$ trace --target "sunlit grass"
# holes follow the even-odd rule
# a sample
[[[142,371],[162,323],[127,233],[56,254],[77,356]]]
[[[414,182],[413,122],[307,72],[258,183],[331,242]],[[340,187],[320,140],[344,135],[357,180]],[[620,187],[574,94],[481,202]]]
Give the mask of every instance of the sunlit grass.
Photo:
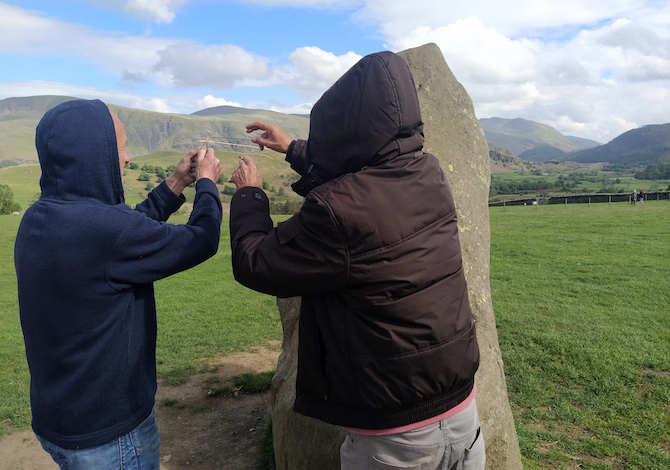
[[[670,202],[653,201],[633,206],[625,203],[584,205],[524,206],[491,209],[491,289],[512,409],[514,413],[525,469],[662,469],[670,468]],[[158,345],[159,375],[167,383],[181,383],[193,373],[204,370],[217,355],[241,351],[282,337],[275,299],[241,287],[232,279],[227,222],[224,218],[220,252],[201,266],[156,283],[159,322]],[[19,322],[13,259],[13,242],[20,217],[0,216],[0,378],[0,433],[29,426],[28,377]],[[171,222],[185,222],[186,216],[176,216]]]
[[[521,447],[527,468],[629,468],[652,469],[670,468],[670,315],[670,203],[662,201],[633,206],[625,203],[613,204],[496,208],[490,210],[492,230],[491,281],[492,295],[512,406],[516,420]]]

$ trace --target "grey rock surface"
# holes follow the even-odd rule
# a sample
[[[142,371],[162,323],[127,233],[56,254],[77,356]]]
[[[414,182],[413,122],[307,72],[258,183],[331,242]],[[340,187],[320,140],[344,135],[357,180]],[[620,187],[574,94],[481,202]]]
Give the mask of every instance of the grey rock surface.
[[[488,203],[490,176],[489,149],[470,97],[451,72],[437,44],[429,44],[398,53],[408,62],[417,87],[424,125],[425,140],[424,151],[434,154],[439,160],[453,191],[458,217],[459,233],[466,279],[468,283],[469,299],[477,327],[477,333],[481,356],[480,367],[476,377],[478,410],[487,448],[487,469],[522,469],[521,458],[513,418],[508,400],[506,383],[491,299],[489,278],[490,270],[490,229]]]
[[[469,288],[469,299],[476,322],[482,363],[476,377],[478,407],[487,449],[487,469],[522,469],[521,459],[507,392],[490,293],[489,272],[490,230],[488,211],[488,200],[490,173],[489,150],[470,97],[451,72],[439,48],[434,44],[429,44],[399,53],[408,63],[413,75],[418,92],[424,123],[425,143],[424,150],[435,155],[439,160],[453,191],[456,204],[465,272]],[[341,429],[297,414],[292,411],[297,368],[298,321],[300,298],[278,300],[284,333],[284,342],[272,388],[273,422],[273,439],[277,470],[339,469],[339,448],[345,435]]]

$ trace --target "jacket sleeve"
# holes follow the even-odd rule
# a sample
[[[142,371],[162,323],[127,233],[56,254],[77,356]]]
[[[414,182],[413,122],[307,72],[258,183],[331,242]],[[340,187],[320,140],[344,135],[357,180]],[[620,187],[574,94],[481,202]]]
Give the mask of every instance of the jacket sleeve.
[[[154,220],[161,221],[167,221],[170,215],[179,209],[185,201],[184,195],[176,196],[170,189],[164,180],[160,185],[151,191],[148,195],[146,200],[141,203],[136,205],[135,210],[143,213]]]
[[[274,227],[269,212],[269,204],[266,194],[259,188],[246,187],[237,191],[231,202],[230,226],[233,272],[236,280],[247,287],[267,294],[283,297],[310,295],[336,290],[345,286],[348,278],[348,255],[339,229],[327,206],[311,195],[307,198],[300,211],[288,220]]]
[[[290,145],[286,154],[285,160],[289,163],[291,168],[297,173],[302,176],[307,172],[308,161],[307,156],[307,141],[299,139],[293,141]]]
[[[113,248],[113,259],[108,269],[110,282],[124,284],[138,284],[152,282],[192,267],[204,261],[214,255],[218,249],[222,219],[222,208],[216,185],[210,179],[201,179],[196,184],[196,193],[193,209],[188,222],[182,225],[174,225],[154,220],[141,211],[130,211],[131,216]]]

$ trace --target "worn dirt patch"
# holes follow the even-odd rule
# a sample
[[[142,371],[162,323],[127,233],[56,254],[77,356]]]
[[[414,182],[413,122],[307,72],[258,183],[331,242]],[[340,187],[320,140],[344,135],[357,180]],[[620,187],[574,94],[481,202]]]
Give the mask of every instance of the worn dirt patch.
[[[223,357],[211,362],[210,372],[193,376],[186,384],[174,387],[159,384],[155,406],[161,439],[161,470],[203,469],[210,470],[257,470],[258,445],[271,415],[269,392],[258,394],[248,394],[241,390],[238,396],[211,396],[208,385],[213,384],[217,387],[232,386],[231,378],[245,373],[257,373],[276,369],[279,352],[279,344],[272,344],[251,351]],[[31,431],[12,433],[0,440],[0,470],[51,470],[59,468],[43,450]]]

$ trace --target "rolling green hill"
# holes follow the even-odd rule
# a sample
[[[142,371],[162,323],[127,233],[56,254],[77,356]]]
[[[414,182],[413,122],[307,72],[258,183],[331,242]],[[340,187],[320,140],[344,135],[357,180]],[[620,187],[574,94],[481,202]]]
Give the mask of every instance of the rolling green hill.
[[[550,126],[523,119],[485,118],[480,121],[491,149],[492,165],[500,171],[509,171],[513,168],[527,166],[526,162],[568,161],[584,163],[602,162],[619,163],[631,163],[638,166],[670,160],[670,124],[647,126],[627,132],[605,145],[583,138],[565,136]],[[125,125],[129,140],[128,151],[132,159],[161,152],[175,151],[182,154],[195,146],[202,145],[199,141],[207,138],[226,143],[212,145],[218,152],[245,153],[259,153],[243,145],[249,145],[251,136],[245,133],[245,126],[252,121],[261,120],[277,124],[293,138],[307,138],[309,130],[309,116],[284,114],[273,111],[222,106],[205,109],[189,115],[152,112],[110,104],[110,109],[117,113]],[[61,96],[36,96],[0,100],[0,167],[36,162],[37,157],[34,145],[35,127],[45,112],[59,103],[76,98]],[[283,161],[283,156],[266,150],[261,154],[268,164],[277,159],[277,164],[268,165],[268,172],[264,177],[276,188],[287,187],[294,176]],[[511,162],[506,154],[502,159],[500,149],[523,160]]]
[[[549,161],[560,161],[565,160],[566,152],[558,148],[547,145],[542,145],[525,151],[518,155],[518,157],[524,160],[536,162]]]
[[[290,136],[296,138],[306,138],[309,130],[309,120],[302,116],[290,115],[271,111],[226,107],[213,108],[190,115],[162,113],[147,111],[110,104],[110,109],[115,112],[124,123],[128,136],[128,152],[132,158],[160,151],[178,150],[184,152],[198,145],[203,145],[197,141],[208,138],[215,140],[228,142],[228,144],[213,144],[216,150],[246,152],[251,150],[239,145],[249,145],[251,136],[245,133],[245,126],[252,121],[261,120],[277,124]],[[11,98],[0,100],[0,161],[7,160],[24,162],[38,160],[34,147],[34,135],[37,124],[46,111],[57,104],[76,98],[57,96],[35,96],[37,97]]]
[[[670,162],[670,124],[647,125],[640,128],[631,130],[617,137],[608,143],[603,145],[591,140],[563,135],[553,128],[536,122],[520,119],[489,118],[480,120],[489,144],[507,150],[512,154],[526,161],[535,162],[554,162],[567,161],[586,164],[598,163],[627,164],[641,166],[666,162]]]
[[[297,176],[286,163],[283,155],[267,149],[262,152],[253,148],[243,147],[235,144],[249,145],[251,136],[245,132],[245,126],[252,121],[261,120],[277,124],[291,136],[297,138],[307,138],[310,121],[303,116],[288,115],[270,111],[228,107],[205,110],[195,115],[165,114],[118,106],[110,104],[110,109],[116,113],[124,123],[128,137],[128,150],[133,162],[141,167],[145,164],[160,166],[164,169],[175,164],[189,150],[201,144],[197,141],[207,138],[229,144],[211,144],[222,164],[222,182],[219,186],[222,191],[228,186],[235,187],[228,179],[237,166],[239,154],[245,153],[254,157],[271,199],[280,202],[294,195],[290,190],[290,184],[296,180]],[[76,98],[60,96],[38,96],[0,100],[0,184],[8,184],[14,193],[14,199],[23,209],[27,208],[39,192],[40,171],[34,141],[36,126],[46,111],[56,105]],[[126,168],[124,172],[124,183],[127,203],[134,205],[145,198],[149,184],[157,185],[156,175],[151,175],[150,181],[137,181],[141,171]],[[188,199],[192,202],[192,189],[187,189],[185,193]],[[222,193],[224,202],[228,197]]]
[[[547,149],[551,147],[564,152],[569,152],[598,145],[595,141],[565,136],[552,127],[536,122],[523,119],[494,118],[479,119],[489,144],[506,149],[515,156],[519,156],[525,152],[540,147]],[[537,162],[551,160],[551,157],[544,158],[544,153],[530,153],[528,160]]]
[[[643,165],[666,162],[670,162],[670,123],[658,125],[650,125],[628,131],[604,145],[589,149],[585,149],[568,155],[568,159],[580,163],[604,162],[613,163],[628,163],[633,162]]]
[[[20,97],[8,98],[0,101],[0,121],[7,121],[21,119],[29,119],[38,120],[43,116],[46,111],[59,104],[68,101],[73,100],[78,98],[63,96],[46,95],[44,96]]]

